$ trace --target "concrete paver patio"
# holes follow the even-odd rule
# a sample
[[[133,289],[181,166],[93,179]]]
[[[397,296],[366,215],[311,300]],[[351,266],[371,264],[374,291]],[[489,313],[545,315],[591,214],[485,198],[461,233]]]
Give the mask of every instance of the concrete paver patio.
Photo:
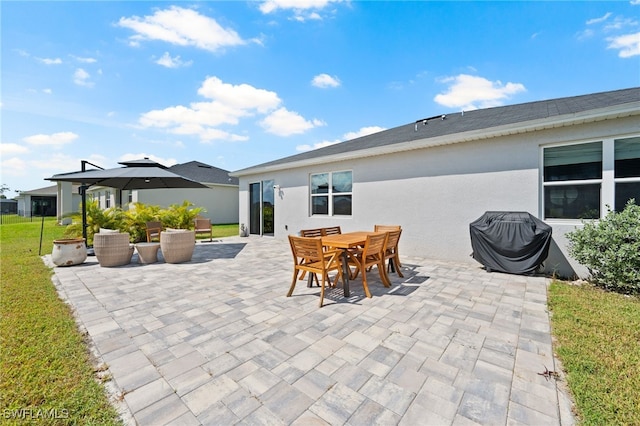
[[[402,256],[404,278],[391,274],[392,288],[383,287],[375,270],[367,276],[373,298],[364,297],[360,278],[351,282],[351,298],[343,298],[341,287],[327,292],[324,308],[318,308],[319,290],[300,280],[291,298],[284,297],[291,283],[293,262],[287,242],[253,236],[248,238],[233,237],[197,244],[192,262],[181,264],[163,263],[137,264],[137,254],[129,266],[103,269],[92,256],[82,265],[55,268],[53,280],[61,296],[73,307],[79,324],[87,331],[98,357],[110,368],[112,392],[121,399],[120,408],[126,423],[144,425],[262,425],[307,424],[356,425],[463,425],[574,424],[569,399],[558,382],[540,373],[560,369],[554,359],[546,301],[547,278],[485,272],[478,266]]]

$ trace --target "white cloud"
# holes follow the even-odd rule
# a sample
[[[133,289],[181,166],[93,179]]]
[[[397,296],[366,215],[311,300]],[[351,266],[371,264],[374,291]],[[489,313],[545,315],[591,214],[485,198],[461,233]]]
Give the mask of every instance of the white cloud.
[[[80,159],[61,153],[56,153],[41,160],[32,160],[28,161],[28,167],[33,170],[49,170],[53,171],[53,174],[64,173],[70,171],[78,171],[80,168]],[[93,156],[87,160],[93,163],[100,164],[100,160],[104,157],[97,157]]]
[[[94,58],[88,57],[80,57],[73,55],[69,55],[77,61],[83,63],[95,63],[98,61]]]
[[[262,89],[258,89],[250,85],[246,84],[235,85],[224,83],[217,77],[208,77],[198,91],[200,95],[220,102],[229,107],[243,110],[254,109],[261,113],[264,113],[275,108],[280,105],[281,101],[275,92]]]
[[[618,55],[621,58],[627,58],[640,55],[640,32],[630,33],[628,31],[636,31],[640,23],[634,18],[627,18],[623,16],[616,16],[611,19],[613,13],[607,13],[601,17],[588,20],[585,24],[589,25],[600,24],[593,28],[586,29],[577,34],[577,39],[582,40],[596,36],[606,36],[607,45],[607,49],[615,49],[619,50]],[[640,0],[629,2],[633,5],[640,5]]]
[[[630,18],[621,17],[617,17],[611,22],[606,24],[603,28],[605,32],[609,33],[617,31],[624,30],[628,28],[637,28],[638,24],[638,21]]]
[[[169,68],[176,68],[190,66],[192,63],[192,61],[185,62],[181,60],[180,56],[173,57],[172,58],[168,52],[165,52],[163,56],[154,63]]]
[[[46,89],[43,89],[43,93],[48,94],[49,94],[49,95],[53,93],[52,89],[48,88],[44,88]]]
[[[622,58],[627,58],[640,55],[640,32],[634,34],[630,34],[614,37],[606,38],[609,43],[607,47],[609,49],[618,49],[619,51],[618,56]]]
[[[321,9],[333,2],[338,2],[341,0],[267,0],[260,5],[260,9],[264,14],[268,14],[280,9],[286,10],[289,9],[299,10],[314,9]]]
[[[5,159],[0,163],[2,167],[2,171],[3,175],[15,177],[26,176],[28,168],[26,163],[24,160],[17,157],[13,157],[11,158]]]
[[[607,20],[612,14],[611,12],[607,12],[606,14],[601,17],[588,20],[586,22],[587,25],[591,25],[603,22]]]
[[[322,17],[318,11],[324,9],[332,4],[341,2],[343,0],[267,0],[262,2],[259,8],[263,14],[268,14],[273,13],[279,10],[289,10],[293,12],[293,17],[290,19],[300,22],[304,22],[308,20],[322,20]]]
[[[325,123],[317,119],[311,120],[306,120],[296,112],[287,110],[286,108],[282,107],[265,117],[260,123],[263,128],[268,132],[280,136],[289,136],[295,134],[301,134],[313,128],[325,125]]]
[[[57,65],[62,64],[62,60],[59,58],[52,59],[50,58],[37,58],[37,60],[47,65]]]
[[[244,40],[233,30],[229,28],[224,28],[213,19],[200,14],[194,10],[173,6],[164,10],[158,10],[152,15],[141,18],[137,16],[128,18],[122,17],[118,23],[121,27],[132,29],[136,34],[130,37],[130,43],[135,46],[146,40],[160,40],[172,44],[182,46],[191,46],[214,52],[229,46],[235,46],[245,44]]]
[[[94,83],[90,81],[90,74],[82,68],[78,68],[74,73],[73,78],[74,83],[81,86],[88,87],[93,87]]]
[[[296,146],[296,151],[306,151],[313,150],[336,144],[341,142],[350,140],[365,136],[376,133],[386,130],[385,128],[377,126],[371,126],[367,127],[364,127],[357,131],[345,133],[342,138],[332,141],[324,141],[316,143],[312,145],[305,144]]]
[[[13,154],[21,154],[28,153],[29,149],[25,146],[13,143],[4,143],[0,144],[0,154],[4,155]]]
[[[23,141],[31,145],[42,146],[52,146],[58,148],[64,145],[71,143],[77,139],[78,135],[72,132],[60,132],[49,135],[45,134],[38,134],[30,136],[23,138]]]
[[[305,144],[296,146],[296,151],[300,151],[301,152],[313,150],[322,148],[328,146],[334,145],[343,141],[339,140],[335,140],[333,141],[324,141],[316,143],[313,145]]]
[[[447,91],[435,96],[434,101],[441,105],[452,108],[461,108],[465,110],[492,107],[501,105],[513,95],[526,91],[526,89],[523,84],[509,82],[505,84],[499,81],[491,81],[481,77],[464,74],[446,78],[440,81],[449,85]]]
[[[326,88],[339,87],[341,83],[339,79],[335,76],[331,76],[325,73],[317,75],[313,78],[312,83],[313,86],[321,88]]]
[[[343,140],[349,140],[361,137],[380,132],[387,129],[382,127],[376,126],[367,126],[369,127],[364,127],[357,131],[353,132],[349,132],[343,135]]]
[[[265,114],[277,108],[282,102],[275,92],[259,89],[247,84],[234,85],[222,82],[218,77],[208,77],[199,88],[198,94],[211,100],[206,102],[194,102],[187,106],[178,105],[159,110],[150,111],[140,116],[139,123],[144,127],[150,127],[163,128],[174,134],[199,136],[202,141],[221,140],[238,141],[247,140],[246,136],[234,134],[217,128],[222,125],[237,125],[240,118],[252,116],[258,113]]]

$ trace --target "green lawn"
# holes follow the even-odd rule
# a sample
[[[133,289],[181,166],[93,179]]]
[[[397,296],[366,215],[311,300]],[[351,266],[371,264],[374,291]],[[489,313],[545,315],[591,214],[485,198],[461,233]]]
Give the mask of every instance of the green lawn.
[[[44,265],[39,255],[40,247],[41,221],[0,225],[0,411],[0,424],[76,425],[110,425],[121,424],[118,415],[109,402],[87,349],[83,336],[78,330],[70,309],[58,296],[51,279],[52,271]],[[64,229],[49,218],[43,225],[42,255],[50,254],[53,240],[62,237]],[[238,224],[214,225],[213,232],[215,238],[238,235]]]
[[[103,388],[98,382],[82,335],[78,330],[69,307],[59,299],[51,280],[51,272],[38,257],[41,225],[40,221],[20,224],[1,225],[0,230],[1,293],[0,302],[0,404],[2,408],[2,421],[11,424],[90,424],[111,425],[120,423],[115,409],[110,405]],[[64,228],[56,225],[54,221],[49,220],[44,223],[43,233],[42,254],[50,254],[53,240],[62,236]]]
[[[549,292],[549,306],[552,313],[552,328],[556,343],[556,351],[566,371],[568,384],[574,396],[581,423],[587,425],[640,425],[640,298],[621,295],[604,291],[589,285],[574,285],[556,281],[551,284]]]

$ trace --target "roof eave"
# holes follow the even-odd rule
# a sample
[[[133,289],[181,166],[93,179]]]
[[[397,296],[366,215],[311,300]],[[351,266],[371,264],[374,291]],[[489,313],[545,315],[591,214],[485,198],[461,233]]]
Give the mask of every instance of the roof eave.
[[[357,150],[338,154],[316,157],[302,160],[270,165],[252,167],[229,173],[230,176],[238,177],[263,173],[280,171],[294,168],[307,167],[322,164],[401,152],[438,146],[479,140],[551,129],[626,117],[640,114],[640,101],[549,118],[544,118],[489,128],[457,133],[429,138],[389,144],[384,146]]]

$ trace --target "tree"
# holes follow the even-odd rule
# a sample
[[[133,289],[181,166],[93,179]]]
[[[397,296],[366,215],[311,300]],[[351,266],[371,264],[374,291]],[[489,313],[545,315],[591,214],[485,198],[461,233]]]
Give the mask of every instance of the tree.
[[[3,184],[1,185],[0,186],[0,198],[4,199],[8,198],[5,196],[5,192],[9,192],[10,190],[10,189],[7,184]]]

